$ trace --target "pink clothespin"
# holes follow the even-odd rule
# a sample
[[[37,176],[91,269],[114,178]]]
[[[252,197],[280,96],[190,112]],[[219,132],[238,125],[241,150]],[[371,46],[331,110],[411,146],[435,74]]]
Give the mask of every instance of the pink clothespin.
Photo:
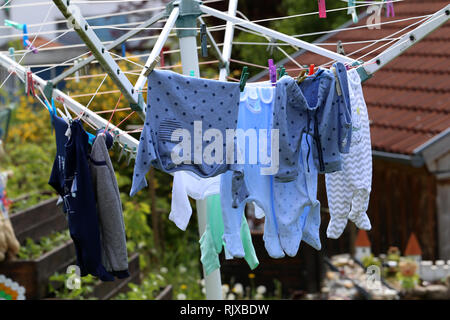
[[[394,7],[392,1],[390,0],[386,0],[386,17],[391,17],[389,16],[395,17]]]
[[[270,80],[272,84],[272,86],[276,86],[277,75],[276,68],[273,62],[273,59],[268,59],[269,71],[270,76]]]
[[[326,5],[325,0],[318,0],[319,17],[320,18],[326,18]]]

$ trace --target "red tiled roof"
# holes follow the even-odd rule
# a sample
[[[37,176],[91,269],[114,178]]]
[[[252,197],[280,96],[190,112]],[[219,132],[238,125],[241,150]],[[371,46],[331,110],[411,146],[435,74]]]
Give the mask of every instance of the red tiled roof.
[[[418,43],[410,48],[374,74],[372,78],[364,83],[363,88],[371,122],[371,131],[372,145],[375,150],[404,154],[412,154],[415,148],[419,147],[433,137],[450,127],[450,23],[446,23],[431,33]],[[371,29],[363,28],[339,32],[323,42],[336,44],[339,39],[344,43],[344,49],[347,54],[368,45],[369,43],[345,45],[345,42],[379,39],[387,36],[419,20],[410,20],[385,25],[381,25],[381,29]],[[395,17],[386,18],[384,8],[381,15],[381,22],[431,14],[443,8],[448,4],[448,0],[433,0],[429,1],[407,0],[403,2],[394,3]],[[330,60],[310,52],[306,52],[295,59],[302,64],[311,64],[320,65]],[[367,53],[378,46],[373,46],[351,56],[357,58]],[[366,61],[388,48],[388,46],[363,58]],[[286,69],[297,69],[296,65],[289,61],[285,65]],[[367,18],[362,18],[357,25],[365,25]],[[336,45],[323,47],[336,51]],[[365,10],[358,8],[359,14]],[[289,73],[294,76],[296,70]],[[404,32],[412,30],[416,25]],[[398,37],[405,32],[393,36]]]
[[[412,233],[408,241],[406,249],[404,253],[405,256],[417,255],[421,255],[422,253],[422,251],[419,244],[417,239],[414,233]]]
[[[365,230],[359,230],[358,233],[355,243],[355,247],[370,247],[371,245],[371,244],[368,238],[367,233]]]

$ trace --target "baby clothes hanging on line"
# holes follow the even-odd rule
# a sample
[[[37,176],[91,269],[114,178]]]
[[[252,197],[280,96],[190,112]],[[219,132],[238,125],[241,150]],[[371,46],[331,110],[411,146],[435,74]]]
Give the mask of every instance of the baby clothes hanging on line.
[[[98,277],[103,281],[113,281],[114,277],[107,272],[101,261],[101,241],[100,237],[98,215],[92,181],[92,178],[88,162],[88,142],[89,138],[82,126],[80,120],[74,120],[70,126],[71,134],[69,139],[65,146],[65,150],[66,158],[64,164],[64,192],[63,197],[68,216],[69,231],[75,245],[77,257],[77,263],[80,268],[81,276],[85,276],[91,274]],[[60,131],[55,134],[66,134]]]
[[[272,119],[275,91],[273,87],[266,87],[246,86],[241,95],[239,109],[238,128],[243,130],[256,129],[256,143],[250,144],[245,143],[245,137],[237,140],[238,147],[245,160],[243,167],[244,175],[242,182],[248,191],[248,196],[242,201],[238,202],[237,206],[233,206],[232,193],[237,191],[232,188],[233,172],[226,172],[221,177],[221,201],[223,214],[224,228],[223,239],[227,249],[231,256],[240,258],[244,257],[245,252],[240,235],[241,225],[246,203],[251,201],[257,204],[265,213],[264,237],[263,237],[266,249],[269,255],[274,258],[280,258],[284,256],[279,240],[273,208],[272,195],[272,176],[262,174],[261,169],[269,165],[261,165],[261,158],[255,155],[261,146],[260,142],[265,138],[260,135],[265,135],[266,141],[272,141],[271,133]],[[268,147],[266,153],[269,158],[271,154],[270,143],[265,143]],[[249,160],[252,156],[258,161],[252,165]]]
[[[188,224],[192,214],[192,210],[188,196],[196,200],[201,200],[211,195],[220,193],[220,175],[218,176],[207,178],[202,178],[192,173],[182,171],[174,172],[172,192],[171,211],[168,218],[175,223],[180,230],[186,230]]]
[[[200,240],[201,257],[201,261],[205,270],[206,275],[208,275],[213,271],[221,267],[218,255],[222,250],[224,244],[222,238],[224,230],[224,226],[222,218],[222,212],[220,199],[220,195],[216,194],[208,197],[206,200],[207,210],[207,223],[205,231]],[[242,223],[240,233],[245,254],[244,258],[248,264],[251,270],[255,269],[259,264],[254,247],[253,246],[249,227],[245,218],[245,216],[242,216]],[[225,252],[227,249],[225,245]]]
[[[108,272],[119,278],[124,278],[129,277],[128,266],[128,259],[125,228],[122,210],[122,206],[117,181],[106,144],[106,136],[103,134],[98,134],[94,141],[90,155],[90,168],[92,176],[93,187],[97,204],[97,208],[99,217],[100,237],[102,245],[102,262]]]
[[[348,219],[354,222],[358,228],[365,230],[370,230],[371,226],[370,221],[366,213],[368,207],[371,188],[372,172],[372,154],[371,147],[370,130],[367,107],[364,98],[360,78],[355,68],[348,71],[348,86],[350,94],[350,100],[352,115],[352,122],[353,126],[352,135],[352,140],[349,154],[342,154],[342,171],[326,174],[326,188],[330,213],[330,221],[327,230],[327,237],[335,239],[339,238],[344,230]]]
[[[170,71],[153,70],[148,77],[148,104],[144,126],[142,131],[134,170],[131,196],[147,185],[145,175],[151,166],[170,173],[182,170],[191,171],[201,177],[212,177],[231,169],[232,171],[238,167],[226,163],[226,152],[210,157],[216,162],[210,164],[203,161],[203,149],[205,149],[205,142],[208,138],[204,135],[203,130],[214,138],[214,145],[225,146],[226,129],[236,129],[239,100],[239,83],[232,83],[184,76]],[[184,148],[180,156],[180,147]],[[182,142],[178,141],[182,137]]]
[[[314,111],[309,114],[308,121],[313,127],[305,126],[310,129],[309,133],[313,134],[316,145],[312,150],[319,173],[328,173],[338,171],[342,169],[341,153],[348,153],[351,140],[351,108],[349,99],[348,84],[346,69],[342,63],[339,62],[334,64],[330,70],[321,68],[311,77],[309,77],[300,83],[299,87],[304,94],[307,101],[308,109]]]
[[[320,226],[320,202],[316,199],[317,195],[317,183],[318,173],[311,155],[308,155],[309,147],[313,145],[313,140],[312,136],[302,132],[300,148],[298,177],[293,181],[285,182],[274,181],[273,191],[274,210],[278,228],[278,232],[281,246],[287,255],[292,257],[297,254],[301,240],[302,240],[317,250],[321,250],[321,245],[319,232]]]

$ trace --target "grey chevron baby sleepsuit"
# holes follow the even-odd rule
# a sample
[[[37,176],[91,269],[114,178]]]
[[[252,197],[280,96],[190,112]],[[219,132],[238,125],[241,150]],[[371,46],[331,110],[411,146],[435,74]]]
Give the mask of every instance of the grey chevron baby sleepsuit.
[[[342,171],[326,174],[326,186],[330,215],[330,221],[327,230],[327,236],[334,239],[339,238],[345,228],[348,219],[354,222],[359,229],[370,230],[371,226],[369,219],[366,213],[368,206],[371,188],[372,172],[372,160],[370,130],[367,108],[364,99],[360,78],[356,70],[353,69],[348,71],[348,85],[352,115],[352,135],[350,149],[350,153],[346,154],[341,154],[342,162]]]

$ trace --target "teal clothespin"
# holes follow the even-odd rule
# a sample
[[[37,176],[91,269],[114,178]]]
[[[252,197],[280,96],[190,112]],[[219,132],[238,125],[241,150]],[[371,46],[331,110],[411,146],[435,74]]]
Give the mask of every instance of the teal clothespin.
[[[24,25],[7,19],[4,20],[4,25],[7,26],[12,27],[20,31],[22,31],[24,27]]]
[[[240,92],[243,92],[245,87],[246,82],[249,76],[248,67],[246,66],[244,66],[241,74],[240,81]]]
[[[356,4],[355,0],[348,0],[348,7],[347,14],[351,14],[352,16],[353,22],[356,23],[358,22],[358,16],[356,10]]]
[[[195,71],[194,70],[190,70],[190,75],[191,77],[195,77]]]
[[[15,56],[15,49],[12,47],[10,47],[8,51],[9,51],[9,55],[12,60],[16,61]]]

